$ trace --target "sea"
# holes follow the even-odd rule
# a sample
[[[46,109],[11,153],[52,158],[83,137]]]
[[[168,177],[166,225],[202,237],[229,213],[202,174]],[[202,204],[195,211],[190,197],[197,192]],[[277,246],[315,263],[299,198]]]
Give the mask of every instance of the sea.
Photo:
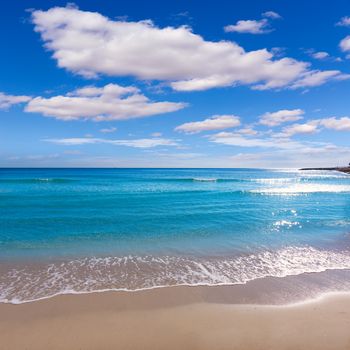
[[[350,176],[336,171],[301,171],[294,169],[0,169],[0,303],[22,303],[46,298],[61,294],[84,293],[113,290],[130,291],[181,285],[198,286],[237,285],[268,277],[282,277],[334,270],[350,269]]]

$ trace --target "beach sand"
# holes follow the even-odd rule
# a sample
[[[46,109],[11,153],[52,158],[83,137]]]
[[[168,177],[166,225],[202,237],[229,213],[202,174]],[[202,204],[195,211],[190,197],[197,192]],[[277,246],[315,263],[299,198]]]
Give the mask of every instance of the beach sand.
[[[109,349],[176,350],[195,349],[208,350],[218,349],[281,350],[312,349],[323,350],[327,349],[350,350],[350,293],[329,294],[310,301],[295,304],[266,306],[229,303],[232,287],[180,287],[164,288],[135,292],[109,292],[78,295],[63,295],[43,300],[18,305],[0,304],[0,350],[39,350],[78,349],[105,350]],[[240,291],[236,292],[234,298],[239,299]]]

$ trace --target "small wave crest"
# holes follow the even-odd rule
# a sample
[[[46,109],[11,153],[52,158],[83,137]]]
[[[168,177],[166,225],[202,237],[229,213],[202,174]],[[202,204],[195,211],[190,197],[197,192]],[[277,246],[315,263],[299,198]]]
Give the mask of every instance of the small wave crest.
[[[50,297],[59,294],[84,293],[112,290],[118,290],[131,291],[169,286],[187,285],[191,286],[202,285],[220,285],[243,284],[252,280],[269,276],[282,277],[310,272],[320,272],[331,269],[345,269],[350,268],[350,257],[348,252],[325,251],[306,246],[304,247],[288,247],[275,251],[266,251],[254,254],[231,257],[202,258],[171,256],[137,256],[90,258],[32,266],[25,266],[8,269],[8,271],[0,274],[0,302],[9,303],[22,303]]]

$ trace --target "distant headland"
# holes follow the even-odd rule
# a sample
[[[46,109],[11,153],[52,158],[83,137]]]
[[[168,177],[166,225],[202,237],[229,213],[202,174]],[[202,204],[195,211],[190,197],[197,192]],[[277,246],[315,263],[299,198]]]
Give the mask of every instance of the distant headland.
[[[349,166],[339,167],[332,167],[314,168],[302,168],[299,170],[324,170],[337,171],[345,173],[350,174],[350,164],[349,162]]]

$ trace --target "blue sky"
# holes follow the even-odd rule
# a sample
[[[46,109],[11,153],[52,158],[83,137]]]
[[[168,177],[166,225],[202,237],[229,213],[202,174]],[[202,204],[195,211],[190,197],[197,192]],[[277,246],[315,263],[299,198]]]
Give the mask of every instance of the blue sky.
[[[331,2],[278,0],[257,1],[214,1],[203,6],[203,1],[173,1],[77,1],[70,3],[59,1],[17,1],[2,4],[0,31],[3,50],[0,56],[0,167],[290,167],[339,165],[350,162],[350,116],[348,98],[350,83],[350,2],[337,0]]]

